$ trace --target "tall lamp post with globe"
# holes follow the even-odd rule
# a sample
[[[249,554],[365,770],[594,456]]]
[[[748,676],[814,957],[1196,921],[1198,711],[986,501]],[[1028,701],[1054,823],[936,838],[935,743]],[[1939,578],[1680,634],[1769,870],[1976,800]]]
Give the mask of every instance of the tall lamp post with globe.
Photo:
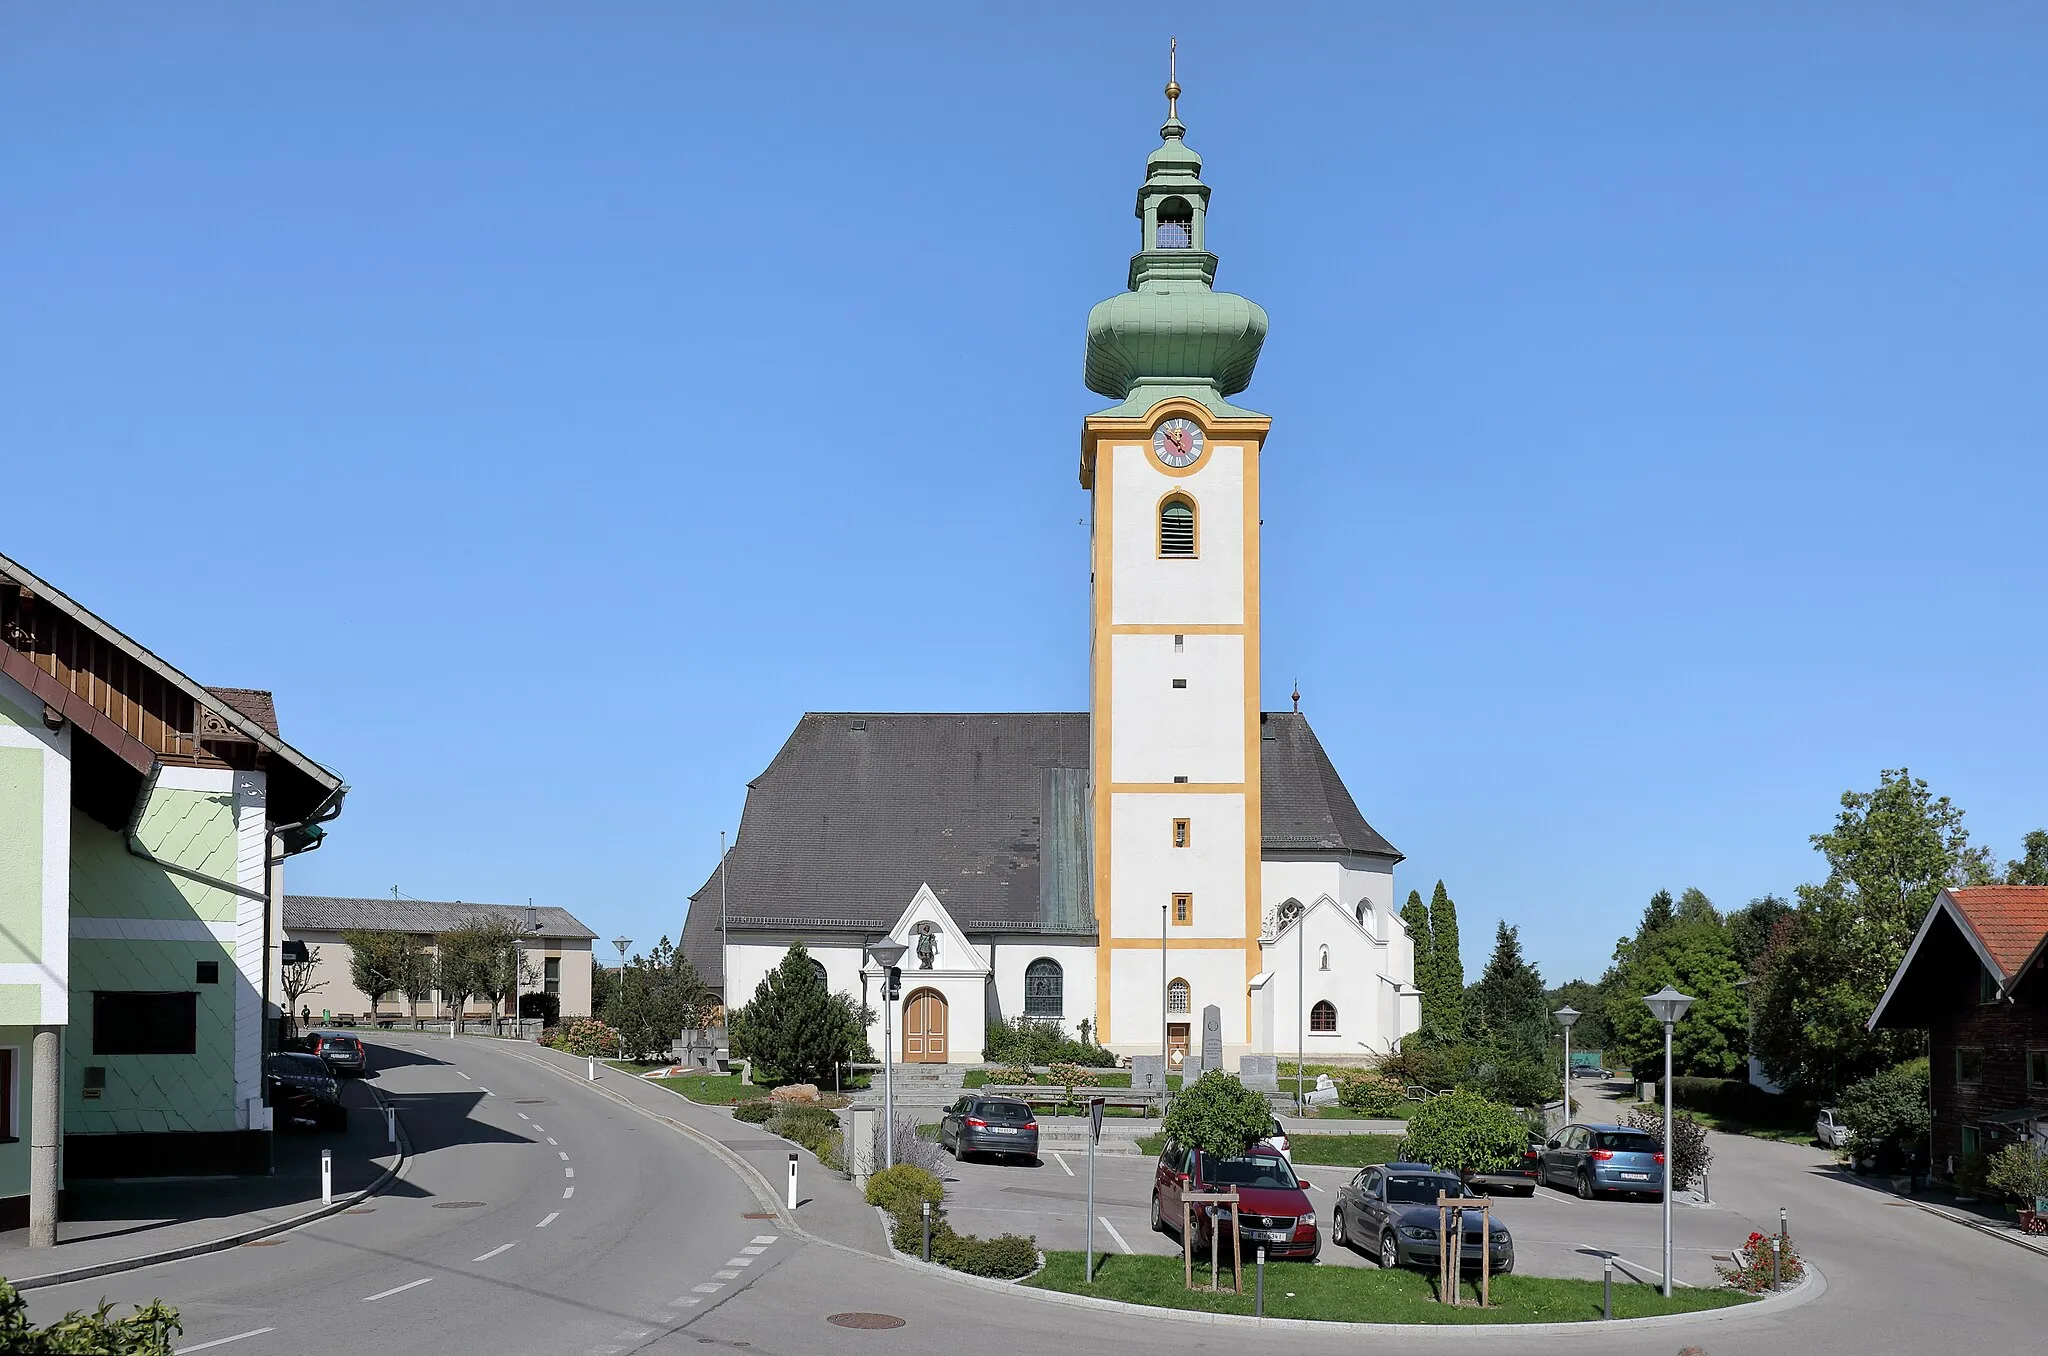
[[[893,1167],[895,1128],[893,1117],[893,1008],[900,982],[900,972],[897,967],[908,948],[904,945],[886,939],[868,944],[866,951],[882,972],[882,999],[884,1030],[884,1062],[885,1084],[884,1121],[885,1167]]]
[[[1552,1015],[1563,1030],[1564,1069],[1563,1074],[1563,1109],[1564,1121],[1568,1124],[1574,1119],[1570,1091],[1570,1079],[1572,1075],[1571,1046],[1571,1029],[1582,1014],[1567,1005],[1554,1011]]]
[[[620,959],[620,969],[619,980],[623,982],[627,951],[631,945],[631,940],[623,935],[613,938],[612,943],[618,951]],[[623,1045],[623,1031],[618,1035],[618,1058],[623,1060],[624,1056]]]
[[[1676,1164],[1673,1139],[1674,1101],[1672,1079],[1673,1030],[1695,1001],[1693,996],[1685,995],[1668,983],[1657,992],[1643,999],[1664,1030],[1663,1120],[1664,1138],[1663,1208],[1663,1277],[1662,1292],[1668,1299],[1673,1293],[1672,1195]]]

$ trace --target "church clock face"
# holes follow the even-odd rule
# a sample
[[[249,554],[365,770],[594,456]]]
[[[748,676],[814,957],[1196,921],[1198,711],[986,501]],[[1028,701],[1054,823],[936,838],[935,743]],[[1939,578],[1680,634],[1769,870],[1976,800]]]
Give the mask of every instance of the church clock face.
[[[1189,419],[1179,417],[1164,421],[1153,434],[1153,449],[1159,460],[1168,466],[1179,469],[1191,466],[1201,455],[1204,445],[1204,435],[1200,427]]]

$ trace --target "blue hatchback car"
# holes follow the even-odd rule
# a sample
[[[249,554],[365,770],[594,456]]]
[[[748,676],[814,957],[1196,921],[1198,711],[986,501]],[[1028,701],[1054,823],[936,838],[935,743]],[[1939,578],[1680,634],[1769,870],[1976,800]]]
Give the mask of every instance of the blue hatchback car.
[[[1631,1127],[1607,1124],[1570,1124],[1548,1141],[1541,1155],[1539,1177],[1546,1184],[1573,1189],[1582,1199],[1591,1199],[1601,1192],[1648,1194],[1662,1192],[1666,1162],[1657,1139],[1645,1131]]]

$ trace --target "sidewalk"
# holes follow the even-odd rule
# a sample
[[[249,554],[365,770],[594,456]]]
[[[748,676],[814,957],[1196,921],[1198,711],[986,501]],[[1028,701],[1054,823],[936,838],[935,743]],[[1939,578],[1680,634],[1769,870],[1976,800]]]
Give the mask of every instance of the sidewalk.
[[[790,1154],[799,1156],[799,1204],[793,1218],[802,1228],[818,1237],[881,1257],[892,1252],[877,1215],[850,1180],[841,1173],[820,1164],[810,1152],[757,1126],[734,1120],[726,1108],[700,1105],[662,1086],[599,1063],[597,1087],[649,1113],[713,1141],[759,1174],[779,1211],[784,1204]],[[587,1079],[588,1061],[540,1046],[502,1042],[505,1047],[557,1069],[581,1082]]]
[[[0,1233],[0,1274],[24,1290],[170,1260],[165,1254],[190,1255],[246,1241],[322,1208],[320,1170],[322,1149],[333,1151],[333,1192],[336,1209],[379,1182],[398,1165],[398,1153],[385,1140],[384,1117],[372,1091],[360,1081],[346,1080],[341,1090],[351,1118],[347,1134],[287,1130],[274,1135],[272,1175],[108,1179],[72,1183],[66,1190],[57,1248],[30,1249],[26,1228]]]

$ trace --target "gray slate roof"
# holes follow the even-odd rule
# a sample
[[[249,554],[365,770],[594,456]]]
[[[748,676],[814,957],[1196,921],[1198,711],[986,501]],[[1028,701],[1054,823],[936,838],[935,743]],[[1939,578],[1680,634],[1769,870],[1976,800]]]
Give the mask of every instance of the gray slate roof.
[[[447,901],[421,901],[380,897],[358,898],[287,895],[284,902],[284,924],[287,931],[338,931],[350,929],[384,930],[433,935],[459,927],[480,914],[502,914],[523,931],[528,906]],[[563,908],[537,905],[533,910],[539,924],[538,935],[546,937],[595,939],[596,934]]]
[[[1050,879],[1042,881],[1043,823],[1067,818],[1062,791],[1081,779],[1046,771],[1088,769],[1089,716],[1083,713],[909,714],[806,713],[767,769],[750,783],[739,835],[726,857],[729,924],[735,929],[872,935],[894,922],[922,884],[927,884],[968,933],[1094,933],[1093,910],[1085,895],[1089,879],[1055,833]],[[1336,851],[1399,860],[1400,854],[1362,816],[1304,717],[1295,712],[1264,714],[1261,769],[1264,844],[1267,851]],[[708,983],[722,983],[719,874],[716,869],[690,900],[681,949]]]

